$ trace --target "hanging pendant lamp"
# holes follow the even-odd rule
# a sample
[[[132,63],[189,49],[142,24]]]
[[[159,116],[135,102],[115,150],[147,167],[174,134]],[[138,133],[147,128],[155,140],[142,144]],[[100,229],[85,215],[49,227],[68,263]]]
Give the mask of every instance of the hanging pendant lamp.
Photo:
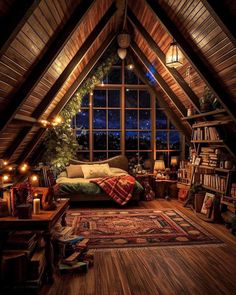
[[[171,43],[169,48],[166,54],[166,65],[169,67],[176,68],[183,65],[183,63],[184,57],[175,40],[174,39],[172,43]]]

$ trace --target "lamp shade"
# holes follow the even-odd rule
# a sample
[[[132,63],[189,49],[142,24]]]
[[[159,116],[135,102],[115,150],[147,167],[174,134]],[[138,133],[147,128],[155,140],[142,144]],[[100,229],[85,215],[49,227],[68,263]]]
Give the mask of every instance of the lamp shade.
[[[119,48],[117,51],[118,56],[123,60],[126,56],[127,52],[127,50],[123,48]]]
[[[176,41],[173,41],[170,45],[170,46],[166,54],[166,64],[169,68],[170,67],[176,68],[183,65],[183,63],[184,57],[177,44]]]
[[[178,162],[178,157],[176,156],[172,156],[171,159],[171,164],[170,162],[171,166],[177,166]]]
[[[164,160],[156,160],[154,166],[154,170],[158,170],[156,171],[161,170],[165,170],[165,165]]]

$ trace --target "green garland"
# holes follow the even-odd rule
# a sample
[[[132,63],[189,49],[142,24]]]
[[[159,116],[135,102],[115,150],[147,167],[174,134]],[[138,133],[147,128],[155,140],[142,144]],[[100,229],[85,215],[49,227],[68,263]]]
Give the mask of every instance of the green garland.
[[[85,95],[93,90],[96,86],[109,71],[112,65],[116,62],[118,58],[116,54],[112,53],[97,69],[93,71],[77,90],[71,99],[66,105],[62,111],[60,115],[62,118],[64,123],[60,126],[51,128],[47,130],[47,134],[44,141],[45,150],[46,150],[43,156],[43,161],[53,167],[56,172],[62,171],[66,165],[68,165],[70,159],[74,158],[79,148],[79,146],[73,131],[71,127],[71,121],[74,116],[78,113],[81,107],[81,103],[84,96]]]

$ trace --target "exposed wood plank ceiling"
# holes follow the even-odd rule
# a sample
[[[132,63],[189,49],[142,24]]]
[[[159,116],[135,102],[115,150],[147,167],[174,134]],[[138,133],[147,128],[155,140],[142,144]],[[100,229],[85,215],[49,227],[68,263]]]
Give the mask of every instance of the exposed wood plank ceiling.
[[[1,116],[0,127],[0,158],[7,157],[13,162],[18,161],[28,160],[42,138],[44,130],[36,123],[38,119],[48,119],[56,115],[63,107],[89,73],[96,65],[123,25],[126,0],[52,0],[19,1],[13,0],[0,1],[0,23],[4,29],[0,34],[0,109]],[[127,15],[126,28],[132,36],[132,43],[130,50],[137,68],[144,73],[143,79],[148,67],[152,66],[157,84],[151,88],[159,98],[164,106],[169,107],[168,112],[187,136],[190,132],[189,125],[181,123],[181,117],[186,115],[186,109],[191,104],[199,111],[199,101],[205,85],[209,86],[235,122],[236,90],[236,64],[235,31],[233,26],[236,12],[236,1],[230,0],[223,1],[203,0],[127,0],[128,11]],[[183,66],[177,70],[166,67],[164,61],[168,47],[173,37],[177,40],[183,51],[186,58]],[[190,67],[191,83],[186,73]]]

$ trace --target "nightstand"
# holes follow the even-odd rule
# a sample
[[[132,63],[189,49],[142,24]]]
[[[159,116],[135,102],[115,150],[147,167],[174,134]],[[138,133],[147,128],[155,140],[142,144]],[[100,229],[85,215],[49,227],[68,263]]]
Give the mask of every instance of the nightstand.
[[[154,174],[152,173],[146,173],[144,174],[140,173],[132,174],[132,176],[142,185],[144,189],[144,194],[143,192],[144,198],[144,200],[149,201],[155,199],[155,192],[153,191],[154,185],[154,179],[155,181]]]
[[[176,191],[177,193],[177,180],[161,179],[156,179],[155,182],[155,191],[156,197],[163,198],[170,200],[171,197],[175,197],[177,196]]]

